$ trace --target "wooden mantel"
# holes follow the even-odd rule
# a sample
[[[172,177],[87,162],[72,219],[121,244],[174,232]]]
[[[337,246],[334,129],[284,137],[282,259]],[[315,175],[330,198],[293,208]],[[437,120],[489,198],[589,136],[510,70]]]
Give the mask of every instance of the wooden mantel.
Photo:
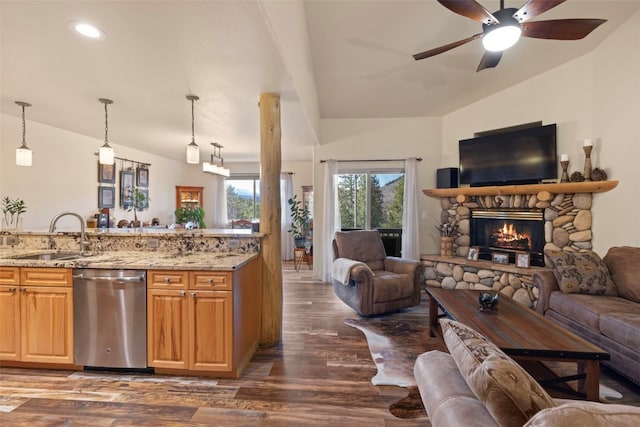
[[[437,198],[441,198],[463,196],[490,196],[536,194],[544,191],[545,192],[556,194],[563,193],[594,193],[610,191],[618,185],[618,180],[610,180],[608,181],[599,181],[577,182],[519,185],[492,186],[482,187],[468,187],[437,189],[425,189],[421,191],[427,196]]]

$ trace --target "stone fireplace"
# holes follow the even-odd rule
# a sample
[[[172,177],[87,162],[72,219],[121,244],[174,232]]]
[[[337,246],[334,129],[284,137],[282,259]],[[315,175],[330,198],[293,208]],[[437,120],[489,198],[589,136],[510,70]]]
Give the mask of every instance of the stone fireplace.
[[[526,252],[530,254],[531,265],[544,266],[544,258],[543,253],[545,241],[544,234],[544,218],[542,209],[526,209],[512,208],[506,209],[499,208],[495,209],[471,209],[470,222],[470,246],[474,246],[479,248],[480,259],[490,260],[493,252],[508,252],[510,262],[515,262],[515,253],[520,252]]]
[[[457,225],[454,241],[454,257],[443,257],[438,254],[423,254],[421,259],[425,269],[424,277],[426,285],[451,289],[492,290],[511,297],[526,306],[535,307],[538,297],[538,289],[533,286],[532,275],[536,271],[544,268],[544,252],[550,250],[578,251],[592,249],[592,215],[591,210],[593,193],[608,191],[616,187],[617,181],[562,183],[468,188],[433,189],[423,190],[425,195],[440,199],[441,221]],[[523,251],[539,254],[539,263],[531,257],[533,267],[520,269],[511,258],[509,264],[504,265],[485,260],[474,261],[467,259],[470,246],[486,246],[488,251],[510,252]],[[486,220],[484,225],[475,223],[478,219]]]

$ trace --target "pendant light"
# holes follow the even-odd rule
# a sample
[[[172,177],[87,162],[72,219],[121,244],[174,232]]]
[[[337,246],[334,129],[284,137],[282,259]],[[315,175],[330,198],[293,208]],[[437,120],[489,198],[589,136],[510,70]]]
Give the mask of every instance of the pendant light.
[[[107,109],[108,105],[113,103],[111,99],[100,98],[98,101],[104,104],[105,116],[105,139],[104,144],[100,147],[99,152],[99,163],[105,165],[113,165],[115,156],[114,151],[110,146],[108,142],[108,111]]]
[[[224,147],[218,143],[214,142],[210,144],[214,147],[214,152],[211,156],[211,162],[203,162],[203,172],[210,173],[226,177],[230,177],[230,170],[224,167],[224,160],[221,155],[220,149]],[[219,159],[220,165],[215,164],[215,159]]]
[[[32,105],[26,102],[18,101],[14,101],[17,105],[21,106],[22,112],[22,143],[16,150],[16,165],[21,166],[32,166],[32,150],[27,146],[26,141],[26,135],[25,112],[25,107],[29,107]]]
[[[187,100],[191,101],[192,125],[192,141],[187,145],[186,150],[186,159],[187,163],[192,164],[199,164],[199,146],[195,143],[194,120],[194,102],[200,98],[195,95],[186,95]]]

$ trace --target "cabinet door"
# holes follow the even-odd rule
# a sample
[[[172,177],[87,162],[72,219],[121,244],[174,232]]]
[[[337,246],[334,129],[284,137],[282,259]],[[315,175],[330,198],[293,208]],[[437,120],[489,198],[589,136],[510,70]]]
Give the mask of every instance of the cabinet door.
[[[232,301],[231,292],[203,291],[189,291],[189,297],[190,314],[189,327],[190,368],[194,370],[209,371],[230,371],[232,362]]]
[[[188,317],[189,304],[184,290],[148,289],[147,294],[147,313],[148,319],[147,332],[148,363],[149,367],[180,369],[188,369],[188,352],[189,338],[188,328],[189,324]]]
[[[0,286],[0,360],[20,360],[20,303],[19,290],[17,285],[11,286]]]
[[[21,360],[27,362],[60,363],[73,363],[73,312],[72,287],[49,287],[21,286],[20,291],[21,335]]]

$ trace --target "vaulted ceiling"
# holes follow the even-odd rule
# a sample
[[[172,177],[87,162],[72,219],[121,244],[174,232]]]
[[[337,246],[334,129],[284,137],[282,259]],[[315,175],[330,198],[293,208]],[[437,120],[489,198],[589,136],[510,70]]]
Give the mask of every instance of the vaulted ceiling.
[[[210,141],[222,144],[225,161],[257,161],[259,157],[259,113],[257,103],[261,92],[276,92],[281,95],[283,160],[310,160],[313,145],[318,143],[319,118],[342,118],[440,116],[589,52],[640,8],[640,0],[569,0],[535,19],[602,18],[609,20],[580,42],[524,39],[505,53],[499,67],[475,73],[483,51],[479,40],[430,59],[414,61],[412,54],[471,36],[481,30],[479,23],[455,14],[434,1],[356,0],[256,1],[13,1],[0,1],[0,89],[2,113],[19,116],[18,100],[32,103],[26,118],[101,140],[104,136],[104,110],[97,98],[113,98],[114,104],[109,107],[109,141],[178,160],[184,160],[184,148],[191,138],[191,106],[184,96],[193,93],[201,98],[196,103],[196,139],[206,157]],[[70,21],[90,21],[106,33],[104,40],[85,40],[67,28]],[[499,0],[480,1],[489,11],[499,10]],[[524,1],[505,1],[507,7],[520,7]]]

